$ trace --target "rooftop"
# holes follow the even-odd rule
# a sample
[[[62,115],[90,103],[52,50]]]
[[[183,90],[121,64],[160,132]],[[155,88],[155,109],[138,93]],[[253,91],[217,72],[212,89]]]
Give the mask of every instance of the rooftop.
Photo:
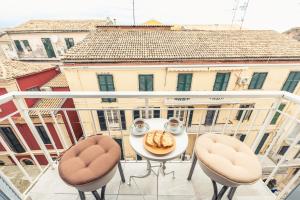
[[[192,30],[171,30],[171,28],[151,27],[143,29],[143,27],[115,27],[111,28],[100,27],[89,35],[81,42],[67,52],[64,58],[64,62],[138,62],[161,61],[207,60],[278,60],[293,59],[300,60],[300,44],[287,36],[274,31],[264,30],[200,30],[196,31]]]
[[[48,82],[41,87],[48,87],[52,88],[55,87],[59,88],[64,87],[68,87],[68,84],[64,74],[62,73],[60,73]]]
[[[92,30],[96,28],[96,26],[103,25],[111,25],[112,22],[109,20],[98,20],[94,19],[96,20],[31,20],[24,23],[16,27],[7,30],[8,33],[16,33],[37,32],[63,32],[67,31],[71,32],[84,31],[88,31]]]
[[[52,65],[40,64],[27,63],[27,62],[14,61],[7,59],[4,58],[0,56],[0,80],[8,80],[13,79],[24,76],[29,75],[40,72],[48,70],[52,68],[54,68],[56,67]]]
[[[46,98],[42,99],[38,100],[33,107],[34,108],[54,108],[52,107],[60,108],[64,102],[64,99],[60,98]],[[40,110],[42,111],[39,111],[42,116],[50,116],[50,111],[44,110]],[[32,110],[30,111],[29,112],[30,116],[35,117],[37,116],[37,112],[33,110]]]

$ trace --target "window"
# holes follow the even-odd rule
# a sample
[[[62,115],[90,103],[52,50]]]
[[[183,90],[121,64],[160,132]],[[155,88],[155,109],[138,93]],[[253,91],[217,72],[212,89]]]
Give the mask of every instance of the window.
[[[113,76],[111,75],[98,75],[98,80],[100,91],[115,91],[113,80]],[[116,98],[102,98],[102,102],[116,102]]]
[[[0,132],[5,141],[7,142],[9,146],[14,152],[21,153],[25,152],[25,150],[24,148],[19,141],[10,127],[0,127]]]
[[[276,112],[273,117],[271,121],[272,126],[273,125],[276,124],[277,121],[280,115],[280,113],[278,112]],[[287,104],[283,104],[283,103],[279,105],[278,110],[282,111],[286,105]]]
[[[14,42],[18,52],[23,52],[24,51],[22,46],[19,40],[14,40]]]
[[[51,42],[50,38],[43,38],[41,39],[47,54],[48,58],[55,58],[56,56]]]
[[[5,164],[5,162],[1,160],[0,161],[0,166],[4,166]]]
[[[74,39],[72,38],[65,38],[65,42],[67,47],[67,49],[69,49],[74,46]]]
[[[266,72],[259,72],[261,73],[256,72],[254,73],[253,73],[251,81],[249,85],[248,89],[261,89],[265,81],[267,74]]]
[[[178,74],[177,89],[177,91],[190,91],[191,87],[192,78],[192,74]]]
[[[32,51],[32,50],[29,44],[28,40],[22,40],[22,42],[27,51]]]
[[[265,133],[262,138],[259,144],[258,145],[258,146],[255,151],[255,154],[259,154],[261,150],[269,136],[269,133]]]
[[[285,145],[281,147],[278,152],[279,155],[284,155],[289,148],[289,146],[287,145]]]
[[[216,76],[214,85],[213,90],[216,91],[225,91],[227,88],[230,77],[230,72],[228,73],[217,73]]]
[[[123,129],[121,130],[126,130],[126,124],[125,111],[123,110],[117,111],[119,110],[105,110],[107,111],[102,110],[98,110],[97,112],[99,124],[101,130],[104,131],[108,130],[108,128],[118,130]],[[120,125],[120,121],[121,119],[121,123]]]
[[[244,115],[242,121],[247,120],[249,120],[251,116],[253,110],[254,109],[250,109],[253,108],[254,108],[254,104],[244,104],[240,105],[240,108],[243,109],[245,110],[243,110],[239,110],[236,117],[237,120],[241,120],[241,118],[244,112]],[[248,109],[246,108],[251,108],[249,109],[250,110],[246,110],[244,109]]]
[[[193,110],[187,110],[187,108],[188,108],[190,109],[194,107],[178,107],[173,108],[171,106],[167,112],[167,117],[168,119],[172,117],[178,118],[181,121],[186,125],[190,127],[193,119]]]
[[[37,132],[38,130],[39,135],[41,138],[44,144],[51,144],[51,142],[46,131],[43,126],[36,126]]]
[[[153,91],[153,75],[139,75],[139,91]]]
[[[160,109],[161,108],[157,107],[152,108],[154,107],[150,108],[149,107],[148,114],[148,118],[160,118]],[[146,110],[142,109],[138,110],[134,110],[133,113],[133,117],[134,119],[139,118],[146,118]]]
[[[33,161],[30,159],[23,159],[22,162],[23,164],[28,165],[34,165]]]
[[[287,91],[293,93],[300,79],[300,72],[290,72],[289,75],[282,88],[283,91]]]
[[[244,134],[239,134],[238,137],[241,142],[245,142],[244,141],[246,137],[246,135]]]

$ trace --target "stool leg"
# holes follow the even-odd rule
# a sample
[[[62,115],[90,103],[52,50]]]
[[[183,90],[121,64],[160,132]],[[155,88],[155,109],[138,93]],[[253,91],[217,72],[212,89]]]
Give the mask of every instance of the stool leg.
[[[216,182],[213,180],[212,181],[213,185],[214,195],[213,194],[212,200],[216,200],[218,195],[218,190]]]
[[[101,190],[101,200],[105,200],[105,193],[106,185],[104,185]]]
[[[232,189],[231,187],[227,196],[229,200],[233,200],[232,199],[236,191],[237,187],[232,187]]]
[[[125,179],[122,167],[120,160],[118,163],[118,168],[121,178],[122,182],[125,183]]]
[[[197,158],[195,154],[194,155],[194,156],[191,167],[189,173],[187,180],[189,180],[190,181],[192,177],[196,163],[197,163]]]
[[[85,196],[84,192],[78,190],[80,198],[80,200],[85,200]]]
[[[96,200],[101,200],[100,196],[97,191],[97,190],[93,191],[92,192],[92,193]]]
[[[223,186],[221,190],[218,194],[216,200],[221,200],[226,191],[227,191],[228,187],[229,186]]]

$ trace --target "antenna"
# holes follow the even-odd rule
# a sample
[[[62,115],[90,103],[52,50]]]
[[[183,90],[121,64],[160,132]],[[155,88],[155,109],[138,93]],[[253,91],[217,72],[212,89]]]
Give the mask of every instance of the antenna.
[[[235,2],[233,10],[233,14],[231,26],[236,25],[238,25],[242,30],[242,28],[245,18],[247,11],[247,10],[249,3],[250,0],[235,0]]]
[[[132,4],[133,10],[132,8],[133,14],[132,12],[133,16],[133,25],[136,25],[135,18],[135,0],[132,0]]]

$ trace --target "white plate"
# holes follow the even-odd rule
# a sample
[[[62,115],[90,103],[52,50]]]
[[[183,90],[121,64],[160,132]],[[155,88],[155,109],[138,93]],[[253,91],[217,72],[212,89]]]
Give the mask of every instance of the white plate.
[[[185,127],[184,126],[181,122],[176,130],[171,130],[168,124],[168,123],[167,121],[164,125],[164,129],[167,131],[172,133],[173,134],[178,135],[184,132]]]
[[[148,124],[146,122],[145,125],[144,130],[140,131],[137,131],[135,127],[133,126],[135,125],[131,125],[131,134],[134,135],[139,136],[143,135],[148,131],[149,131],[150,128]]]

